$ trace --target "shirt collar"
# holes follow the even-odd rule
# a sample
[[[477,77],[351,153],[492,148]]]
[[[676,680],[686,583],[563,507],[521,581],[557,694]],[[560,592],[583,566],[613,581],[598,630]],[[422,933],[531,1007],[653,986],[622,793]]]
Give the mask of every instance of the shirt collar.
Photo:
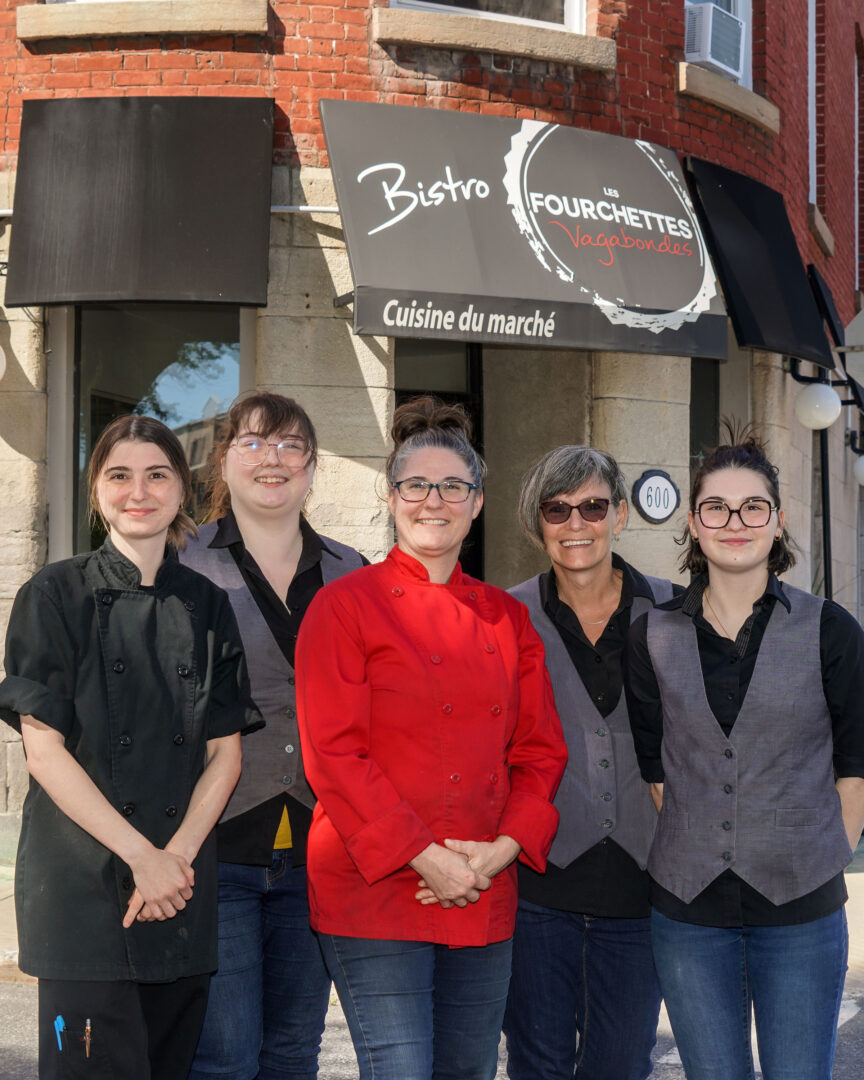
[[[137,565],[120,552],[107,535],[102,545],[96,552],[96,560],[102,575],[109,588],[124,590],[137,590],[141,588],[141,572]],[[178,563],[177,554],[173,547],[166,545],[164,559],[156,574],[154,588],[158,590],[172,579]]]
[[[301,572],[320,562],[324,550],[333,557],[341,560],[342,556],[330,546],[315,531],[301,514],[299,525],[302,538],[302,549],[297,571]],[[223,548],[237,544],[241,545],[242,554],[246,553],[245,544],[233,511],[229,509],[224,517],[216,522],[216,531],[208,546],[212,548]]]
[[[389,552],[385,564],[390,566],[402,576],[426,584],[430,583],[429,573],[424,565],[412,556],[401,550],[397,543]],[[464,584],[461,565],[458,561],[447,583],[448,586],[460,586]]]
[[[679,606],[683,613],[692,618],[701,612],[704,592],[708,585],[708,574],[704,573],[697,576],[682,594],[666,604],[661,606],[665,609],[674,609]],[[754,604],[754,609],[773,600],[778,600],[786,607],[787,611],[791,610],[791,604],[789,599],[786,595],[778,578],[774,574],[770,574],[766,588],[762,595]]]
[[[612,568],[622,572],[622,586],[621,599],[616,612],[632,605],[632,601],[635,596],[643,596],[653,600],[653,594],[645,577],[616,553],[612,553]],[[540,593],[541,603],[545,609],[549,605],[553,606],[560,601],[557,589],[557,581],[555,577],[554,567],[550,567],[549,571],[540,576]]]

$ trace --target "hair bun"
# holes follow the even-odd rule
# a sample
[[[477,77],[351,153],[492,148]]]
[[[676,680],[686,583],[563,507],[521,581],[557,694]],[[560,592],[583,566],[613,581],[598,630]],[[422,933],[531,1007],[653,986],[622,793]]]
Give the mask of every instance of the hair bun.
[[[470,444],[472,436],[472,423],[462,404],[449,404],[432,395],[424,395],[410,400],[396,408],[391,433],[396,449],[413,436],[431,430],[451,431],[461,437]]]
[[[720,446],[742,448],[750,453],[767,457],[767,442],[762,435],[758,426],[753,422],[743,422],[734,418],[724,416],[720,422],[721,433],[726,435],[726,442],[721,441]]]

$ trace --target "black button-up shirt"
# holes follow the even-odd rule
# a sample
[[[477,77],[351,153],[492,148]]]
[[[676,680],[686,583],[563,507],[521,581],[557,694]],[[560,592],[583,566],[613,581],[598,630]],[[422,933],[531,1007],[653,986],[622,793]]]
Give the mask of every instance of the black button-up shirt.
[[[20,715],[31,715],[63,735],[67,749],[118,811],[157,847],[165,847],[186,812],[194,785],[205,767],[207,741],[260,726],[261,718],[251,699],[239,631],[226,593],[200,575],[167,556],[151,589],[141,587],[139,570],[107,540],[98,551],[47,566],[18,591],[6,635],[5,679],[0,685],[0,717],[20,731]],[[24,808],[16,881],[20,964],[26,972],[49,979],[163,981],[213,971],[216,966],[216,840],[212,833],[196,857],[194,893],[185,910],[165,922],[135,923],[125,931],[121,923],[134,882],[129,867],[59,810],[45,791],[32,778]]]
[[[705,692],[711,709],[725,735],[729,736],[742,706],[774,604],[790,605],[777,578],[771,574],[764,595],[757,600],[734,642],[718,634],[703,616],[702,597],[709,580],[703,574],[681,595],[660,607],[666,610],[680,609],[694,620]],[[858,623],[844,608],[828,600],[823,605],[820,626],[820,649],[823,689],[832,722],[834,742],[834,763],[837,776],[864,776],[864,636]],[[725,871],[689,904],[652,882],[652,903],[668,918],[709,926],[788,925],[809,921],[831,913],[845,903],[846,891],[842,873],[811,893],[783,905],[774,905],[730,870]],[[636,621],[630,631],[624,658],[625,682],[631,726],[643,780],[660,783],[664,780],[661,759],[663,716],[659,689],[647,645],[647,617]]]
[[[599,842],[563,869],[548,862],[545,874],[539,874],[523,864],[518,864],[520,896],[528,901],[552,908],[601,917],[642,918],[650,913],[650,885],[648,875],[623,848],[610,838]],[[592,645],[586,636],[576,614],[558,595],[556,579],[552,568],[540,580],[541,598],[545,611],[557,629],[580,678],[601,716],[608,716],[617,706],[623,687],[621,659],[629,627],[634,596],[652,597],[651,589],[643,575],[615,554],[612,567],[622,572],[622,587],[619,605],[607,623],[600,638]]]
[[[301,516],[302,548],[296,571],[284,602],[278,596],[250,553],[246,549],[234,514],[229,510],[225,517],[219,520],[216,533],[209,546],[213,548],[228,548],[273,637],[289,664],[293,667],[296,641],[304,614],[316,593],[323,585],[321,558],[326,543]],[[305,865],[307,839],[312,817],[312,810],[289,795],[280,794],[217,826],[218,854],[220,861],[250,865],[270,865],[273,855],[273,846],[284,808],[288,814],[291,829],[293,866]]]

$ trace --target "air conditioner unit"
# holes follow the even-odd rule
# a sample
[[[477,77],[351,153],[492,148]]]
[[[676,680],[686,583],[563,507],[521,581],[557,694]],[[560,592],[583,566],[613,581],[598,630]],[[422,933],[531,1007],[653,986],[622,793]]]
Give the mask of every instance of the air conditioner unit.
[[[744,24],[741,20],[713,2],[686,4],[685,13],[685,59],[737,79],[742,75],[744,35]]]

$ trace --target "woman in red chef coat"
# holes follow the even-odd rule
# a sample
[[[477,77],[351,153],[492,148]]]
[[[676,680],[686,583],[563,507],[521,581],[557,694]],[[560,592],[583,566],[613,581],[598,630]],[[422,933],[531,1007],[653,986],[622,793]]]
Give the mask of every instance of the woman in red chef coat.
[[[387,464],[388,500],[399,540],[384,562],[360,569],[321,590],[308,610],[298,641],[298,662],[305,674],[297,701],[306,772],[319,800],[309,837],[308,864],[311,915],[349,1024],[363,1080],[372,1076],[403,1080],[490,1080],[496,1069],[498,1039],[507,993],[516,902],[516,858],[541,871],[558,821],[551,802],[567,758],[539,640],[524,607],[501,590],[465,576],[457,561],[462,542],[482,506],[485,467],[470,443],[470,424],[462,409],[425,397],[397,408],[392,434],[395,445]]]

